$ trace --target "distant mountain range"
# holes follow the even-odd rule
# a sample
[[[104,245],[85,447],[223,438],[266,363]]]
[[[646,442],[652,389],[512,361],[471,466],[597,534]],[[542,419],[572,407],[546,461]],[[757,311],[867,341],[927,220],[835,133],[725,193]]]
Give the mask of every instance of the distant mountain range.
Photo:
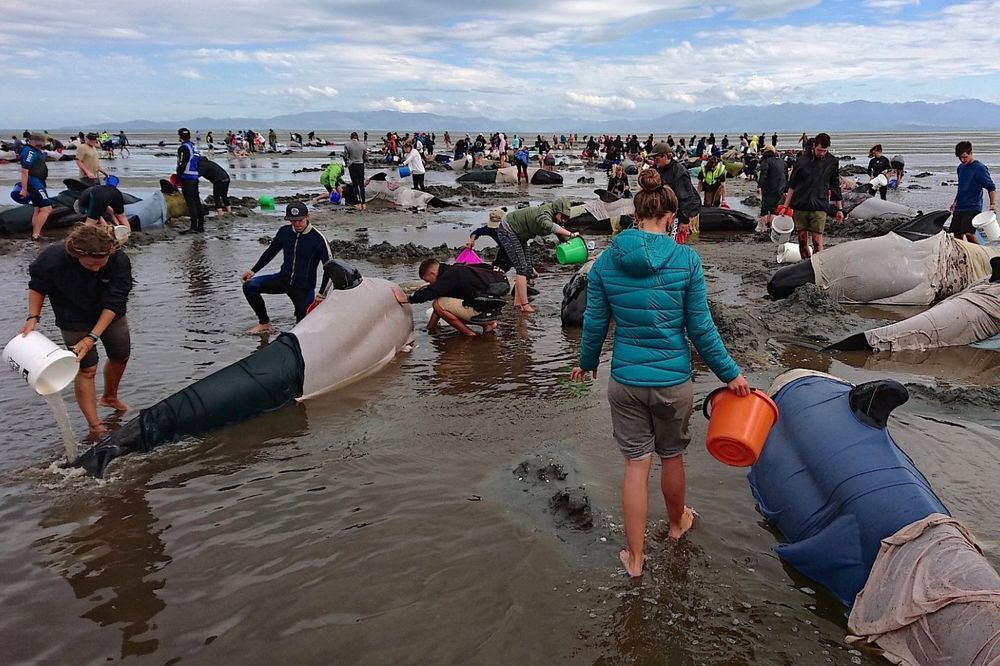
[[[916,102],[888,103],[864,101],[816,104],[790,103],[761,106],[723,106],[701,111],[680,111],[649,119],[611,119],[598,121],[567,118],[503,119],[446,116],[428,113],[408,113],[392,111],[318,111],[283,115],[267,118],[196,118],[172,120],[138,120],[97,123],[102,127],[137,130],[172,129],[183,126],[205,130],[246,129],[294,129],[301,132],[367,130],[375,135],[379,130],[477,132],[501,130],[509,132],[665,133],[708,132],[753,132],[887,131],[1000,130],[1000,105],[972,99],[940,103]]]

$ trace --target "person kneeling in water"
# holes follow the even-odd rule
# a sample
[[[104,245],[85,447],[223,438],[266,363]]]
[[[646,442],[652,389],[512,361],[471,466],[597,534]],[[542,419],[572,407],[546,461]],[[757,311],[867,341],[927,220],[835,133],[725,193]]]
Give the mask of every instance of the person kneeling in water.
[[[104,226],[107,222],[105,215],[110,213],[116,224],[129,227],[129,223],[124,211],[124,200],[121,191],[113,185],[95,185],[84,190],[77,202],[79,212],[85,216],[85,224],[92,226]]]
[[[476,335],[466,324],[473,323],[482,326],[484,333],[496,331],[495,314],[501,306],[495,301],[510,292],[510,284],[503,273],[486,264],[471,265],[459,264],[454,265],[444,264],[433,258],[428,258],[421,263],[418,271],[419,275],[429,285],[418,290],[408,298],[410,303],[421,303],[433,300],[433,312],[426,329],[432,332],[441,318],[465,336]],[[492,309],[483,311],[476,307],[481,302]]]

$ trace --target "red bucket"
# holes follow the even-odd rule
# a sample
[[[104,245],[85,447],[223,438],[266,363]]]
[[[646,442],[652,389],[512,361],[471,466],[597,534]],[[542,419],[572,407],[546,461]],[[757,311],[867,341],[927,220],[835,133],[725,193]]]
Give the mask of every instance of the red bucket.
[[[712,456],[727,465],[745,467],[753,465],[759,457],[770,430],[777,421],[779,414],[777,406],[765,392],[755,389],[747,396],[739,396],[725,387],[713,391],[703,402],[703,412],[709,423],[706,441],[706,447]]]

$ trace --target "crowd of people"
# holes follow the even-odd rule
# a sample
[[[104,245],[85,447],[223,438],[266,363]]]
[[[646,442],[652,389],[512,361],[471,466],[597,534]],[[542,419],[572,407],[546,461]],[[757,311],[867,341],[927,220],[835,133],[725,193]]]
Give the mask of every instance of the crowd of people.
[[[774,216],[791,210],[803,258],[823,250],[823,234],[828,215],[843,220],[839,161],[831,152],[831,136],[802,137],[791,161],[779,154],[776,134],[763,146],[759,136],[742,135],[734,146],[725,134],[717,144],[714,135],[685,141],[586,136],[536,137],[533,147],[544,163],[554,146],[564,150],[583,145],[582,152],[610,161],[608,192],[621,197],[632,193],[633,185],[622,166],[627,158],[641,165],[635,183],[633,227],[617,233],[591,268],[578,364],[570,373],[574,382],[597,376],[601,352],[612,322],[615,326],[608,394],[614,437],[625,460],[623,495],[626,548],[620,552],[620,562],[630,576],[641,576],[648,506],[648,480],[654,454],[661,458],[661,486],[672,538],[680,538],[692,526],[696,514],[685,504],[684,452],[690,440],[689,425],[693,396],[690,342],[718,379],[739,396],[749,393],[748,383],[727,350],[709,312],[703,271],[697,252],[684,244],[688,233],[697,233],[700,208],[723,203],[726,153],[754,163],[752,175],[761,197],[759,230],[766,230]],[[126,306],[133,283],[131,261],[102,220],[126,224],[120,193],[100,166],[99,133],[84,134],[75,158],[81,179],[89,185],[79,200],[87,222],[71,231],[64,242],[47,246],[29,267],[27,315],[21,334],[35,330],[47,299],[64,341],[81,362],[73,392],[93,436],[105,432],[97,407],[127,411],[118,391],[132,350]],[[470,250],[483,235],[495,240],[499,251],[493,264],[448,264],[430,256],[419,264],[418,275],[427,285],[399,302],[431,303],[430,331],[443,319],[465,336],[496,331],[498,304],[511,293],[518,316],[536,311],[529,302],[536,273],[529,242],[552,234],[566,241],[576,235],[565,226],[571,209],[569,199],[559,198],[549,203],[507,211],[494,208],[487,224],[471,232],[466,245]],[[329,293],[330,279],[324,271],[317,291],[317,271],[333,258],[329,242],[310,221],[308,204],[296,201],[286,206],[285,221],[255,264],[240,276],[248,305],[258,319],[250,333],[265,334],[274,331],[263,295],[283,294],[291,301],[296,322]],[[198,187],[200,177],[213,182],[215,203],[222,212],[228,209],[228,173],[200,153],[198,136],[181,127],[175,175],[191,215],[190,232],[203,232],[205,211]],[[952,206],[951,234],[975,243],[972,218],[983,210],[983,190],[989,194],[989,211],[995,211],[996,189],[987,167],[975,159],[971,142],[956,144],[958,187]],[[47,192],[43,133],[29,133],[19,150],[22,196],[34,206],[32,236],[38,238],[51,207]],[[353,187],[358,209],[364,211],[367,144],[355,131],[343,147],[343,163],[333,160],[320,177],[329,196],[343,196],[346,187]],[[385,159],[409,168],[415,189],[423,189],[424,159],[432,158],[436,134],[420,132],[401,138],[391,131],[384,137]],[[475,161],[499,152],[518,165],[527,147],[523,138],[499,133],[453,139],[446,131],[443,145]],[[874,178],[897,169],[876,144],[871,150],[867,174]],[[99,341],[107,354],[101,398],[96,388]],[[280,254],[282,263],[276,272],[262,272]],[[702,165],[696,179],[689,171],[691,157]]]

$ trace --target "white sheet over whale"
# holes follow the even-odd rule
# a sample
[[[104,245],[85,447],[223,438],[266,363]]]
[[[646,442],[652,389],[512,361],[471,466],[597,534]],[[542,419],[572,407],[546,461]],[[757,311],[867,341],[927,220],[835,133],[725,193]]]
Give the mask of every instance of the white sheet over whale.
[[[434,199],[434,195],[399,184],[395,181],[373,179],[366,186],[366,199],[371,200],[383,200],[392,203],[399,208],[426,208],[430,201]]]
[[[867,340],[875,351],[922,350],[942,347],[967,345],[1000,334],[1000,283],[985,282],[973,286],[957,294],[951,296],[924,312],[897,323],[864,332]]]
[[[391,361],[402,348],[413,341],[413,324],[411,306],[397,303],[393,292],[395,285],[387,280],[376,278],[364,278],[360,284],[352,289],[331,291],[326,299],[291,330],[298,340],[305,369],[302,400],[341,387],[376,371]]]
[[[924,240],[911,241],[892,233],[879,237],[842,243],[817,254],[811,259],[817,285],[829,291],[832,298],[840,303],[869,303],[907,305],[928,305],[960,291],[990,275],[989,258],[1000,255],[1000,250],[975,245],[960,241],[943,232]]]

